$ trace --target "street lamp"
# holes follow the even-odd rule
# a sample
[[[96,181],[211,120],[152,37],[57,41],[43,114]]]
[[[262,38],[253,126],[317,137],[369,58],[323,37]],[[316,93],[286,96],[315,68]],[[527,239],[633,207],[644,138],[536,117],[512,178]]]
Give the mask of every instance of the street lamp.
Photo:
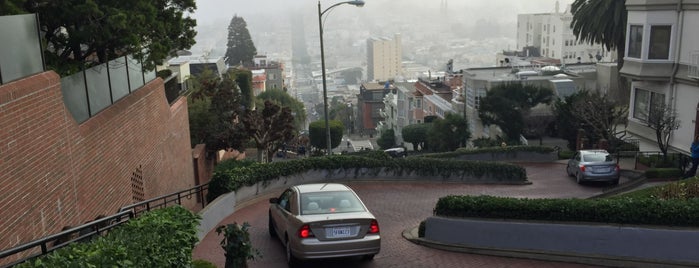
[[[356,0],[352,1],[348,1],[337,3],[322,11],[320,0],[318,3],[318,9],[319,27],[320,39],[321,61],[322,74],[323,94],[324,107],[325,125],[326,132],[327,154],[328,155],[332,154],[331,139],[331,135],[329,125],[328,105],[327,96],[326,75],[324,55],[323,36],[323,27],[322,16],[331,9],[337,6],[344,4],[348,4],[360,7],[364,6],[365,2],[361,0]]]

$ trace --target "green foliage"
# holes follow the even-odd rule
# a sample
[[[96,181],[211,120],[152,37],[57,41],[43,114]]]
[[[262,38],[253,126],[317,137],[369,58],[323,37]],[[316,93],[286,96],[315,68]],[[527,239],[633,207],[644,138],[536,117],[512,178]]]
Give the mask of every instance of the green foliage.
[[[530,85],[526,85],[519,82],[513,82],[499,85],[489,90],[486,96],[481,99],[478,114],[483,124],[488,125],[493,124],[499,126],[509,141],[518,140],[525,127],[524,116],[528,114],[531,108],[539,104],[548,104],[554,99],[553,91],[547,88],[537,87]]]
[[[484,196],[456,196],[450,195],[439,199],[433,213],[438,216],[453,217],[532,220],[572,222],[593,222],[623,224],[656,225],[685,226],[699,226],[699,199],[681,200],[662,200],[645,198],[641,199],[622,198],[610,199],[525,199]]]
[[[473,146],[477,148],[494,147],[502,146],[501,145],[501,141],[494,139],[483,137],[481,138],[473,139],[472,142]]]
[[[425,236],[426,220],[425,222],[424,220],[420,222],[418,229],[418,237],[423,237]]]
[[[258,161],[263,162],[267,162],[272,159],[273,153],[277,151],[283,143],[290,141],[293,137],[294,128],[292,124],[293,120],[290,108],[286,107],[282,107],[267,100],[262,108],[258,108],[252,111],[247,110],[241,119],[245,132],[251,139],[255,141],[258,152]]]
[[[24,10],[23,6],[25,1],[23,0],[3,0],[5,1],[0,1],[0,16],[7,15],[15,15],[28,13]]]
[[[402,129],[402,135],[405,142],[412,143],[415,150],[419,147],[424,149],[427,142],[428,132],[432,124],[413,124],[406,126]]]
[[[389,154],[381,150],[361,150],[363,151],[351,152],[350,152],[344,155],[351,156],[356,156],[375,159],[380,160],[391,160],[392,158]]]
[[[558,157],[560,159],[571,159],[573,156],[575,152],[574,151],[566,150],[561,150],[560,152],[559,150]]]
[[[226,63],[230,66],[249,65],[253,63],[253,58],[257,53],[256,49],[249,33],[245,20],[241,17],[234,15],[228,27],[228,37],[227,50],[225,55],[226,59]]]
[[[152,70],[166,58],[173,55],[178,50],[190,48],[194,43],[196,21],[184,13],[193,13],[196,9],[195,0],[172,0],[154,1],[144,0],[122,1],[62,1],[36,0],[33,4],[19,5],[19,1],[12,1],[7,11],[2,7],[0,13],[17,12],[20,7],[23,13],[38,13],[40,26],[45,49],[45,58],[47,66],[62,76],[66,76],[97,63],[105,63],[120,56],[131,55],[142,61],[144,69]]]
[[[387,129],[383,131],[382,131],[380,136],[377,140],[377,143],[381,149],[388,149],[394,147],[396,144],[395,133],[393,129]]]
[[[592,0],[575,0],[571,6],[571,12],[573,15],[571,26],[572,30],[578,41],[589,43],[604,44],[607,50],[611,50],[616,49],[620,55],[624,55],[627,14],[626,7],[624,1]],[[623,56],[618,59],[622,60]]]
[[[677,168],[651,168],[647,170],[646,169],[645,174],[646,178],[680,178],[683,174],[681,170]]]
[[[613,199],[642,199],[646,198],[666,200],[674,199],[683,200],[699,198],[699,178],[694,178],[673,182],[658,186],[645,188],[611,197]]]
[[[636,161],[640,164],[647,166],[645,167],[656,168],[680,168],[680,158],[682,155],[677,153],[673,153],[666,156],[659,154],[637,154]]]
[[[468,128],[467,122],[460,114],[447,113],[444,119],[438,119],[434,120],[431,127],[428,132],[427,139],[431,149],[434,151],[443,152],[455,150],[461,146],[465,146],[468,139],[470,138],[471,134]]]
[[[192,263],[192,268],[217,268],[214,264],[208,261],[204,260],[194,260]]]
[[[470,149],[468,148],[460,148],[455,151],[451,152],[438,153],[428,154],[422,155],[422,157],[435,158],[452,158],[457,157],[461,155],[478,154],[493,153],[497,153],[508,154],[520,152],[530,152],[541,153],[546,154],[551,153],[555,150],[551,147],[543,146],[507,146],[505,147],[490,147]]]
[[[253,260],[257,257],[262,256],[258,249],[253,248],[250,239],[248,229],[249,231],[250,225],[246,222],[241,225],[236,223],[219,226],[216,230],[217,234],[219,235],[223,234],[223,238],[220,243],[221,246],[224,250],[226,259],[225,268],[247,267],[247,260]]]
[[[255,98],[253,90],[252,75],[252,71],[245,69],[241,69],[233,68],[228,71],[229,76],[235,81],[240,91],[241,96],[240,100],[240,104],[244,109],[249,110],[254,109],[254,100]]]
[[[189,267],[192,262],[191,258],[194,245],[198,241],[197,230],[200,217],[193,213],[179,206],[175,206],[156,210],[146,213],[111,231],[105,236],[101,236],[84,243],[73,243],[50,254],[19,265],[16,267]]]
[[[193,146],[200,143],[205,143],[207,151],[214,151],[232,149],[241,150],[245,149],[243,145],[249,138],[243,130],[243,125],[236,119],[240,113],[240,92],[235,81],[228,75],[224,75],[223,79],[218,78],[209,71],[205,70],[200,77],[195,77],[194,87],[191,97],[188,101],[191,106],[189,110],[190,124],[190,137]]]
[[[283,107],[289,107],[294,115],[294,124],[295,129],[303,129],[306,118],[306,113],[304,104],[281,89],[269,89],[264,92],[260,93],[257,97],[258,100],[270,100]]]
[[[321,149],[325,150],[327,147],[326,141],[326,137],[325,120],[320,120],[309,123],[309,132],[310,144],[315,147]],[[334,120],[329,120],[329,124],[331,137],[331,148],[335,148],[340,145],[342,139],[344,127],[340,121]]]
[[[594,132],[590,125],[584,125],[580,119],[575,114],[573,110],[573,104],[583,99],[588,95],[588,91],[579,91],[566,97],[562,100],[556,100],[553,110],[554,112],[557,132],[558,136],[568,141],[567,147],[571,150],[576,150],[576,145],[578,129],[583,129],[587,136],[585,138],[591,141],[597,140],[591,134]]]
[[[258,162],[252,160],[246,159],[239,160],[231,158],[220,162],[215,166],[214,171],[215,172],[222,172],[220,171],[230,170],[243,167],[248,167]]]
[[[279,177],[292,175],[314,170],[335,170],[339,169],[358,174],[359,170],[369,169],[377,174],[382,170],[396,174],[414,174],[435,179],[448,178],[452,176],[481,180],[488,179],[493,182],[510,183],[521,183],[527,180],[525,169],[520,166],[506,163],[494,162],[468,161],[422,158],[415,157],[403,159],[381,158],[370,158],[366,157],[342,155],[342,156],[313,157],[287,161],[275,162],[264,164],[254,164],[246,167],[236,168],[229,170],[218,171],[213,174],[209,187],[208,200],[212,201],[217,197],[245,186],[251,186],[259,182],[265,182],[278,179]]]

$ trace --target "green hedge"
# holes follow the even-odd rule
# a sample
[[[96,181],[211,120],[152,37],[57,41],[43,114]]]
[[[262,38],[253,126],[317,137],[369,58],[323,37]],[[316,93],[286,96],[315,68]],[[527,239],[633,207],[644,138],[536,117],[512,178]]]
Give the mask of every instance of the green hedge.
[[[576,222],[591,222],[625,224],[676,226],[699,226],[699,199],[695,198],[686,201],[674,199],[670,200],[661,200],[648,198],[584,199],[524,199],[483,196],[447,196],[439,199],[434,210],[434,215],[446,217],[469,217],[484,218]]]
[[[452,158],[457,157],[461,155],[478,154],[489,153],[505,153],[503,154],[522,152],[549,153],[553,152],[555,148],[544,146],[508,146],[504,147],[491,147],[470,149],[466,148],[460,148],[452,152],[439,153],[425,154],[421,157],[440,158]]]
[[[46,255],[21,264],[15,267],[191,267],[193,247],[198,240],[197,229],[199,222],[199,216],[179,206],[175,206],[152,211],[132,220],[110,231],[104,236],[100,236],[87,242],[76,242]]]
[[[488,176],[498,178],[504,178],[500,181],[515,182],[527,182],[526,171],[523,167],[506,163],[419,158],[394,159],[390,158],[380,159],[356,156],[343,156],[314,157],[263,164],[257,163],[249,166],[223,170],[214,173],[211,180],[207,197],[209,202],[213,201],[216,197],[236,190],[244,186],[251,186],[259,182],[274,180],[282,176],[288,176],[314,170],[327,170],[344,169],[358,175],[361,169],[366,168],[377,174],[383,169],[398,175],[412,173],[423,176],[447,178],[454,175],[478,177]]]
[[[645,174],[646,178],[678,178],[682,176],[682,172],[680,169],[676,168],[651,168],[647,170],[646,169]]]

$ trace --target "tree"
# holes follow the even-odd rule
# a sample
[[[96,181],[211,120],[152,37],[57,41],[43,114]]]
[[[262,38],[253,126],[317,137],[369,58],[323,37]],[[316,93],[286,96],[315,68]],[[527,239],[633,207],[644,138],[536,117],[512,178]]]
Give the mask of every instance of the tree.
[[[413,150],[418,151],[418,148],[421,148],[423,151],[426,147],[427,138],[427,134],[430,128],[431,124],[413,124],[404,127],[401,133],[405,142],[410,142],[413,146]]]
[[[244,125],[246,134],[255,141],[258,152],[258,161],[263,163],[268,162],[272,159],[274,153],[285,143],[291,140],[293,137],[294,128],[292,123],[294,119],[290,108],[286,107],[282,107],[268,100],[266,100],[262,109],[258,108],[254,110],[246,110],[244,116],[241,117],[242,124]]]
[[[230,66],[247,65],[251,65],[253,62],[253,58],[257,53],[246,24],[245,20],[241,17],[234,15],[228,27],[228,35],[227,50],[225,55],[226,59],[226,63]]]
[[[232,149],[243,150],[243,144],[247,141],[247,137],[242,128],[243,127],[237,120],[240,113],[240,94],[234,81],[228,75],[221,79],[216,76],[208,76],[205,71],[201,76],[194,78],[192,97],[188,100],[191,108],[189,109],[190,129],[190,138],[193,146],[200,143],[205,143],[207,151],[211,152],[221,150],[227,150]]]
[[[481,98],[478,113],[480,119],[485,125],[489,125],[493,124],[499,126],[505,135],[509,142],[518,141],[525,127],[524,120],[524,116],[529,115],[531,108],[539,104],[547,104],[551,102],[553,98],[553,93],[550,89],[528,85],[517,82],[498,85],[488,91],[486,96]]]
[[[377,139],[377,143],[381,149],[388,149],[394,147],[396,144],[395,133],[393,129],[386,129],[380,133],[380,137]]]
[[[628,106],[624,105],[619,106],[605,95],[594,92],[586,94],[572,103],[572,114],[577,118],[579,122],[583,123],[591,128],[593,132],[595,140],[601,138],[612,141],[617,139],[616,135],[617,133],[616,129],[618,125],[627,123]]]
[[[327,145],[326,141],[326,137],[325,120],[318,120],[310,123],[309,128],[309,136],[311,145],[317,148],[322,149],[326,149]],[[331,148],[335,148],[340,145],[342,140],[343,132],[344,127],[340,121],[334,120],[329,120],[329,124],[331,137]]]
[[[586,91],[579,91],[566,97],[562,100],[557,100],[554,105],[554,111],[556,126],[556,132],[558,137],[565,139],[568,141],[567,147],[571,150],[575,150],[577,146],[577,137],[578,129],[584,129],[586,133],[591,133],[593,132],[590,126],[583,125],[573,112],[572,104],[583,98],[589,93]],[[588,140],[593,137],[590,135]]]
[[[158,64],[178,50],[190,48],[194,43],[196,21],[183,14],[195,12],[196,5],[194,0],[162,0],[158,1],[144,0],[118,1],[84,1],[72,0],[64,1],[42,0],[29,1],[22,7],[24,12],[39,14],[41,30],[46,49],[44,53],[47,66],[63,76],[74,73],[83,68],[102,63],[126,55],[131,55],[142,61],[144,69],[152,70]],[[0,9],[1,16],[17,12],[16,8]]]
[[[461,146],[465,146],[467,140],[470,138],[471,134],[468,128],[467,122],[461,115],[452,113],[447,113],[444,119],[436,119],[428,132],[428,140],[432,150],[441,152],[448,151],[454,151]]]
[[[294,98],[286,92],[281,89],[270,89],[263,92],[257,96],[256,101],[263,102],[266,100],[270,100],[284,107],[290,107],[294,120],[293,124],[296,129],[303,129],[306,121],[306,113],[305,108],[303,103]]]
[[[597,43],[604,45],[607,50],[611,50],[615,49],[617,52],[617,67],[620,71],[624,64],[626,33],[627,11],[625,1],[619,0],[575,0],[571,6],[571,12],[573,16],[570,26],[578,41],[587,42],[593,44]],[[628,83],[624,77],[619,77],[619,88],[623,93],[628,91]]]
[[[664,103],[660,103],[652,106],[647,118],[647,126],[655,131],[657,143],[659,148],[663,154],[664,159],[667,159],[667,153],[669,145],[669,140],[673,131],[679,128],[681,123],[677,117],[677,113],[669,106]]]
[[[245,69],[241,69],[233,68],[228,70],[228,74],[235,80],[241,92],[241,104],[245,109],[250,110],[255,109],[255,97],[253,92],[252,75],[252,71]]]

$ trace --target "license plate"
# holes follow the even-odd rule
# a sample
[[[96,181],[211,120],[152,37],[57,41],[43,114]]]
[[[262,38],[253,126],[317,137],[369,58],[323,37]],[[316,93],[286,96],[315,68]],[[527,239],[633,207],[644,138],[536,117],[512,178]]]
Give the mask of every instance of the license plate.
[[[595,169],[596,173],[605,173],[610,172],[610,168],[606,167],[600,167]]]
[[[347,237],[351,236],[349,227],[333,227],[335,228],[331,228],[331,231],[332,237]]]

